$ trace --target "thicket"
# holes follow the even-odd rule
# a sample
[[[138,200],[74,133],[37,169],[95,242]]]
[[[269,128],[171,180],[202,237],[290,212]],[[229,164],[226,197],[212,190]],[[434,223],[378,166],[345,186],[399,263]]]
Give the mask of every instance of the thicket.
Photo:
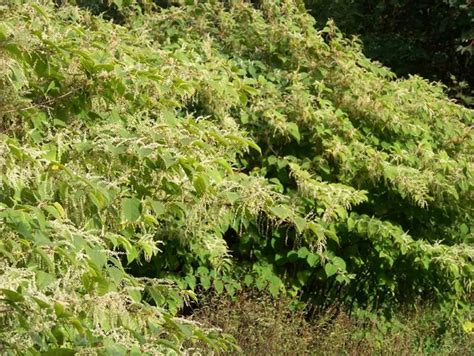
[[[319,31],[299,1],[262,1],[257,9],[245,1],[219,2],[213,1],[154,10],[152,4],[114,0],[111,19],[120,15],[120,25],[65,2],[17,0],[0,5],[0,170],[0,294],[0,347],[8,353],[69,352],[121,354],[183,352],[203,343],[214,349],[229,350],[235,346],[231,337],[179,317],[203,290],[233,295],[244,286],[267,291],[274,296],[299,296],[317,311],[338,304],[347,310],[382,310],[388,315],[401,306],[421,299],[438,307],[445,323],[472,332],[473,230],[473,112],[448,100],[443,87],[416,76],[400,81],[391,71],[365,58],[358,43],[346,38],[331,24]]]

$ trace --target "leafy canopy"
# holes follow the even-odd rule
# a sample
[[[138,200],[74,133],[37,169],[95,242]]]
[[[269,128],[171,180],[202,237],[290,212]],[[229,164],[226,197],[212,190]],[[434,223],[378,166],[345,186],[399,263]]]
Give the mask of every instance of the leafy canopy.
[[[398,81],[392,72],[364,57],[358,45],[344,38],[332,24],[319,31],[298,1],[262,1],[258,10],[244,0],[225,3],[212,1],[153,11],[115,1],[114,9],[124,17],[120,26],[72,5],[58,6],[49,1],[17,1],[0,7],[0,114],[1,118],[0,183],[0,272],[1,310],[0,347],[22,353],[55,350],[110,354],[182,352],[199,340],[224,351],[233,347],[233,339],[176,317],[178,311],[200,291],[209,289],[232,294],[244,284],[277,294],[304,295],[318,307],[341,301],[350,308],[395,308],[401,303],[422,296],[461,320],[469,318],[469,299],[473,277],[473,113],[447,100],[442,87],[416,77]]]

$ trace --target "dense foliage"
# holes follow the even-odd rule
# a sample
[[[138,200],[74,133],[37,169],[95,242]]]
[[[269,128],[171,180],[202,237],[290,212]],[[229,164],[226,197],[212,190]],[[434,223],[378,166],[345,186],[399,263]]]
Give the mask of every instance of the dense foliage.
[[[323,27],[328,19],[333,18],[337,25],[346,35],[358,35],[364,44],[364,53],[370,58],[374,58],[389,66],[399,75],[418,74],[431,80],[442,81],[452,88],[452,95],[465,104],[474,106],[474,3],[470,0],[425,0],[421,1],[393,0],[378,2],[366,0],[304,0],[307,6],[318,22],[317,27]]]
[[[469,329],[473,274],[473,113],[447,99],[442,87],[415,76],[400,81],[387,69],[366,59],[357,43],[347,40],[331,24],[318,32],[301,4],[295,1],[262,1],[258,9],[243,1],[205,3],[158,10],[115,0],[112,10],[121,16],[120,26],[77,7],[46,0],[36,2],[19,0],[0,7],[0,116],[1,120],[0,243],[0,346],[14,353],[53,350],[137,354],[182,351],[197,342],[219,349],[231,348],[233,339],[175,316],[199,292],[210,289],[232,295],[244,285],[278,294],[303,295],[316,309],[338,302],[350,310],[367,307],[389,311],[419,297],[438,306],[447,321],[454,320]]]

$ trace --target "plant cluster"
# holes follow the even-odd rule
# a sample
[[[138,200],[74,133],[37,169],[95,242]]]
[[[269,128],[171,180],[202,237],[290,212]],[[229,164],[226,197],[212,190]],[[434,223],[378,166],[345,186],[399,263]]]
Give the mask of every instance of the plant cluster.
[[[213,349],[228,350],[234,347],[233,338],[175,316],[187,305],[196,302],[196,293],[207,289],[233,296],[243,286],[269,291],[273,295],[302,296],[317,309],[338,302],[352,310],[363,308],[390,310],[419,297],[439,305],[446,320],[456,320],[469,329],[473,274],[473,113],[447,99],[442,87],[417,77],[399,81],[391,71],[365,58],[358,44],[347,39],[332,25],[316,31],[313,20],[298,1],[262,1],[258,10],[246,1],[210,1],[161,9],[114,0],[113,11],[122,17],[120,26],[78,7],[46,0],[32,2],[20,0],[0,6],[0,171],[0,296],[0,347],[15,353],[51,351],[122,354],[181,352],[203,342]]]

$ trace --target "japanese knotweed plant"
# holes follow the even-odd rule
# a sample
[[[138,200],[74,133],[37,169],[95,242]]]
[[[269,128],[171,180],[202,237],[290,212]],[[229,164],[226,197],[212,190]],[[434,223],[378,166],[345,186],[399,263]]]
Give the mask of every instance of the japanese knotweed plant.
[[[446,100],[442,87],[415,77],[403,81],[362,55],[358,44],[345,40],[331,23],[320,33],[313,28],[313,21],[295,1],[262,1],[257,10],[245,1],[215,2],[144,12],[139,7],[123,8],[121,26],[74,6],[47,1],[17,1],[0,4],[0,232],[0,348],[12,353],[61,352],[154,354],[191,351],[196,340],[225,351],[233,347],[232,338],[177,318],[175,313],[196,296],[193,292],[211,288],[233,294],[242,282],[271,292],[296,294],[302,291],[318,306],[340,300],[353,307],[393,307],[411,298],[424,297],[441,305],[448,314],[467,318],[473,273],[472,220],[473,200],[473,113]]]
[[[250,177],[235,170],[235,156],[251,148],[259,149],[231,119],[219,126],[206,118],[178,114],[176,107],[188,101],[195,89],[188,82],[187,68],[179,69],[179,54],[169,50],[155,51],[141,34],[106,22],[74,7],[55,8],[52,3],[21,3],[1,7],[0,43],[3,99],[1,109],[2,125],[0,159],[0,213],[2,237],[0,243],[1,349],[13,353],[31,353],[55,350],[63,352],[157,354],[169,351],[181,352],[195,341],[205,342],[219,350],[233,347],[232,340],[214,330],[205,330],[173,316],[177,308],[194,295],[167,280],[132,276],[126,266],[137,260],[146,262],[158,254],[163,243],[179,243],[182,250],[190,249],[202,253],[204,262],[218,270],[230,265],[227,247],[219,231],[240,216],[256,216],[284,198],[269,188],[263,178]],[[110,41],[114,41],[116,49],[109,51]]]
[[[285,279],[287,292],[302,291],[320,306],[338,300],[354,307],[391,307],[420,297],[440,303],[449,316],[468,309],[473,275],[472,219],[473,209],[473,116],[471,111],[448,100],[441,85],[427,82],[418,76],[399,81],[391,71],[363,56],[358,43],[344,38],[331,22],[321,31],[314,30],[314,20],[306,14],[299,1],[260,1],[257,9],[243,0],[229,3],[174,7],[151,15],[145,21],[132,15],[128,20],[129,27],[143,22],[153,46],[187,50],[183,61],[194,67],[199,62],[205,67],[193,76],[196,93],[181,111],[214,118],[214,122],[226,122],[231,117],[244,128],[261,148],[261,155],[251,153],[239,158],[240,165],[250,176],[263,177],[288,200],[270,210],[281,219],[275,226],[271,217],[248,222],[245,230],[234,229],[225,236],[240,263],[254,270],[254,274],[246,276],[246,283],[269,288],[276,294],[282,289],[281,279]]]

